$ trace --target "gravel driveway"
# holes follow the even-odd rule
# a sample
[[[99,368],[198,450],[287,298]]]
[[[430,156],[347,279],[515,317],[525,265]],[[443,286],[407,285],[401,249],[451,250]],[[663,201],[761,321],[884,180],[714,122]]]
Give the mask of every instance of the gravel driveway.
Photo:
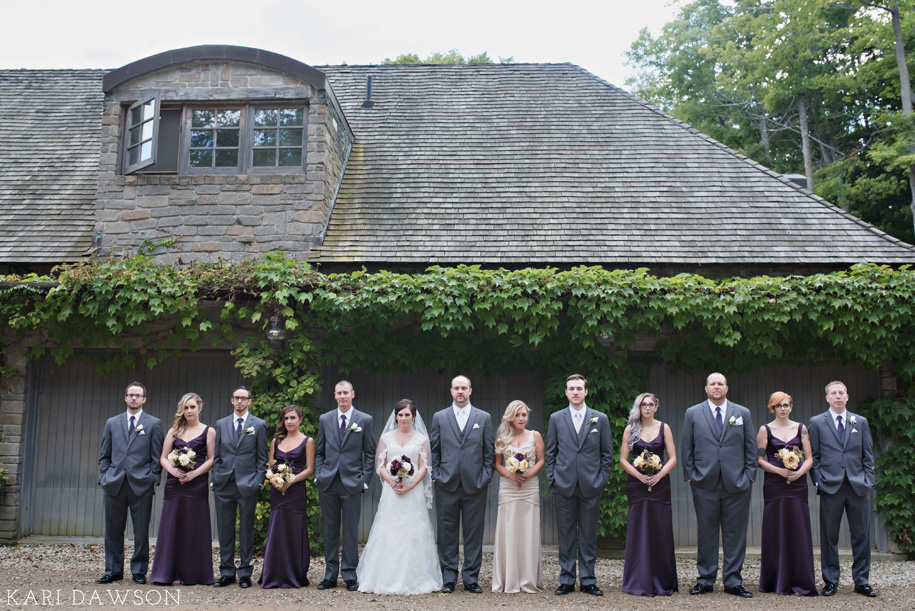
[[[94,544],[23,544],[15,546],[0,546],[0,609],[61,608],[110,608],[169,607],[190,611],[200,609],[271,609],[288,610],[337,608],[344,609],[418,609],[429,611],[463,606],[484,609],[566,609],[585,608],[638,610],[643,609],[729,609],[734,608],[763,610],[796,609],[915,609],[915,562],[874,561],[871,572],[871,584],[878,592],[878,598],[868,599],[853,593],[849,561],[843,562],[839,594],[831,598],[811,598],[757,593],[759,560],[749,560],[744,568],[745,586],[756,595],[752,600],[744,600],[722,593],[720,583],[715,594],[690,597],[687,592],[696,579],[694,559],[678,558],[679,593],[671,597],[643,598],[625,595],[620,592],[623,562],[616,559],[599,559],[597,565],[598,584],[605,592],[605,597],[597,598],[577,592],[562,598],[551,593],[558,585],[559,566],[555,555],[544,555],[546,588],[543,594],[493,594],[489,592],[491,554],[485,554],[480,582],[485,594],[473,595],[458,589],[453,595],[381,596],[347,591],[343,588],[321,592],[312,587],[295,590],[262,590],[256,586],[245,590],[232,586],[220,589],[202,586],[182,587],[137,586],[129,581],[117,583],[117,587],[96,586],[95,579],[103,573],[104,561],[102,545]],[[309,577],[316,584],[323,575],[323,558],[313,558]],[[257,561],[254,574],[259,575],[260,565]]]

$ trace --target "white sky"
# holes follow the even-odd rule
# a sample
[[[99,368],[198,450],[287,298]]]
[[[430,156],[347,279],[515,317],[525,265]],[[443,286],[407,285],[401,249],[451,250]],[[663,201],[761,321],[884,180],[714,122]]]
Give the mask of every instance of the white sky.
[[[655,34],[676,13],[677,0],[527,0],[459,0],[446,3],[373,0],[217,0],[169,0],[130,2],[90,0],[7,0],[2,9],[3,33],[0,37],[0,68],[115,68],[162,51],[201,44],[227,44],[255,47],[283,54],[310,65],[335,64],[376,64],[404,53],[415,53],[421,57],[455,48],[465,57],[486,51],[493,59],[512,56],[516,62],[572,62],[621,87],[630,72],[623,55],[644,26]]]

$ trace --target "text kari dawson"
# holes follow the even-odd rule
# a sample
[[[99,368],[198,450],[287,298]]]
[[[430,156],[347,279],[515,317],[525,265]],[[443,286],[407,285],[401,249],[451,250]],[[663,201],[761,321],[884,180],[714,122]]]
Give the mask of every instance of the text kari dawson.
[[[104,589],[82,590],[78,589],[68,590],[55,589],[25,590],[9,590],[0,590],[0,607],[51,606],[106,606],[110,607],[125,606],[180,606],[180,589]]]

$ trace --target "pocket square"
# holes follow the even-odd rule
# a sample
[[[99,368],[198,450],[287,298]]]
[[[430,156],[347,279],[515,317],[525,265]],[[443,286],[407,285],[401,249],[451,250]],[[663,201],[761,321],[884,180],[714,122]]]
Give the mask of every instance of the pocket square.
[[[853,429],[852,428],[851,433],[855,434],[853,433],[858,433],[858,430],[857,429]]]
[[[596,433],[599,431],[595,428],[590,431],[590,433]]]
[[[140,435],[146,435],[145,431],[141,430],[137,433],[138,437]]]
[[[475,423],[472,428],[475,429],[476,429],[480,428],[479,424]]]
[[[738,417],[740,418],[737,418],[734,424],[736,426],[743,426],[744,423],[742,417]]]

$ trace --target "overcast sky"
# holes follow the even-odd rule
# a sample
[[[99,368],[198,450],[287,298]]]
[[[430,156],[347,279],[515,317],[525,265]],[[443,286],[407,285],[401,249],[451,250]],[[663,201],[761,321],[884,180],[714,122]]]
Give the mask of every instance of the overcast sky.
[[[310,65],[335,64],[374,64],[407,52],[423,56],[456,48],[466,57],[486,51],[493,59],[512,56],[516,62],[572,62],[621,87],[630,72],[623,54],[644,26],[656,34],[675,12],[677,0],[569,0],[551,1],[461,0],[454,2],[404,2],[373,0],[214,0],[168,0],[129,2],[90,0],[17,0],[4,3],[2,11],[4,25],[0,43],[0,68],[115,68],[161,51],[202,44],[227,44],[256,47],[284,54]]]

